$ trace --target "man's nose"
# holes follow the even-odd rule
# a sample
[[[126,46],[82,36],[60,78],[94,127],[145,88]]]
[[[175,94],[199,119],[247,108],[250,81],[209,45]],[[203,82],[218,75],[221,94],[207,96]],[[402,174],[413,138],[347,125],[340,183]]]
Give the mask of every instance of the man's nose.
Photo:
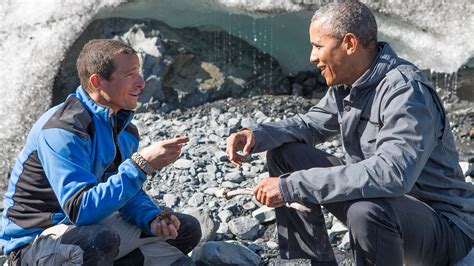
[[[143,79],[142,75],[138,74],[137,77],[136,86],[141,89],[143,89],[145,85],[144,77]]]
[[[316,49],[313,48],[311,51],[310,58],[310,62],[313,64],[318,64],[319,60],[319,59]]]

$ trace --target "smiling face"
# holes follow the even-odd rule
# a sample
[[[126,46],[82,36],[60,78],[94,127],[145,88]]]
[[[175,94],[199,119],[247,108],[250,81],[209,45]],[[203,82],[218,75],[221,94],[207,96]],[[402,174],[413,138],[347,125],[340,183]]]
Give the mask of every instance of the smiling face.
[[[332,86],[340,84],[346,84],[351,85],[352,78],[350,76],[351,71],[348,62],[348,55],[343,40],[337,38],[327,32],[324,26],[321,22],[315,21],[311,23],[309,30],[310,40],[312,47],[310,58],[310,62],[321,70],[321,75],[325,78],[327,85]]]
[[[94,93],[90,95],[95,101],[102,105],[109,107],[115,112],[119,111],[121,109],[132,110],[137,107],[138,98],[141,91],[144,87],[144,80],[139,71],[140,69],[140,65],[138,57],[134,54],[118,54],[114,56],[114,61],[115,69],[108,79],[103,78],[96,74],[91,76],[90,80],[96,89]]]

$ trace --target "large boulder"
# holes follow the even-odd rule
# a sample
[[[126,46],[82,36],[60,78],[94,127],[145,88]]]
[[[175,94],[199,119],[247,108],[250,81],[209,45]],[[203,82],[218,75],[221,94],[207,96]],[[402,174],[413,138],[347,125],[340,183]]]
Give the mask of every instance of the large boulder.
[[[243,40],[215,27],[174,28],[160,21],[151,19],[139,20],[120,18],[111,18],[93,21],[71,47],[64,60],[55,81],[53,95],[53,103],[59,103],[71,92],[75,90],[79,82],[76,71],[75,63],[82,46],[91,39],[102,38],[113,38],[122,40],[132,46],[139,54],[142,64],[142,73],[146,82],[146,86],[139,99],[139,112],[152,110],[165,112],[178,108],[185,108],[200,105],[206,102],[231,97],[242,97],[263,94],[287,94],[291,91],[288,80],[277,62],[273,57],[260,51]]]

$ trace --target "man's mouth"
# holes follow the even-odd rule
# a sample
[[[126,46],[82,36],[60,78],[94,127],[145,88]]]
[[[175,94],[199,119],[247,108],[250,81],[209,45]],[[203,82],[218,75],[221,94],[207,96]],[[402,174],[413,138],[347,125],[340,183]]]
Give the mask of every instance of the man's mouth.
[[[317,66],[320,70],[321,75],[325,75],[322,73],[326,70],[326,66],[324,65],[319,65]]]

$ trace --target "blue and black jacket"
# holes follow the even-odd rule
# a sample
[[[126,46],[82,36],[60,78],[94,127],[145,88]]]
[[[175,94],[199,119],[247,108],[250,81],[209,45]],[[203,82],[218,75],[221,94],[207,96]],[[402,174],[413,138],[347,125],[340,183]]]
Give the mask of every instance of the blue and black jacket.
[[[121,110],[114,115],[110,109],[99,105],[90,98],[83,88],[79,87],[75,93],[70,95],[65,102],[48,110],[33,126],[28,136],[25,146],[18,156],[12,171],[7,192],[4,199],[4,206],[0,234],[1,253],[6,254],[15,249],[29,243],[46,228],[63,223],[79,225],[95,224],[115,211],[120,211],[124,218],[140,227],[145,234],[152,235],[148,223],[161,211],[141,189],[146,176],[129,157],[138,149],[139,137],[137,128],[130,122],[135,114],[131,111]]]

